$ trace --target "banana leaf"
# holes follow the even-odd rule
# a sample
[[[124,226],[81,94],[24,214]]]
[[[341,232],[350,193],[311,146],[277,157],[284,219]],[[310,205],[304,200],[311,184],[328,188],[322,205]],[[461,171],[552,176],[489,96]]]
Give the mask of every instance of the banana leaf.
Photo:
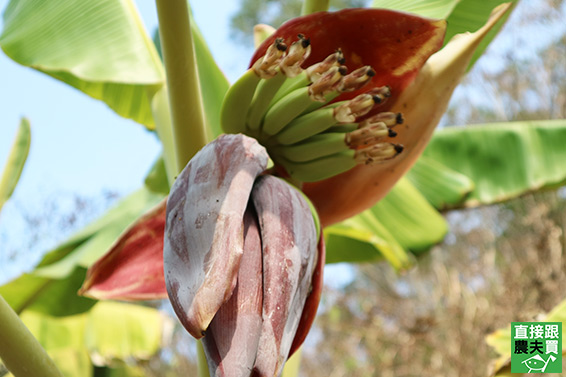
[[[442,210],[460,205],[475,187],[473,181],[466,176],[454,170],[447,167],[439,162],[422,155],[405,177],[414,185],[427,200],[432,205],[438,210]]]
[[[21,317],[26,325],[53,359],[55,363],[65,376],[76,376],[87,377],[93,375],[93,359],[98,366],[112,364],[112,368],[126,367],[125,363],[134,360],[147,360],[159,350],[162,344],[163,332],[163,316],[156,309],[129,304],[110,302],[100,302],[87,313],[58,318],[31,311],[24,312]]]
[[[466,127],[452,127],[437,131],[425,151],[424,156],[470,178],[476,186],[469,196],[457,206],[468,207],[505,201],[531,191],[547,188],[553,188],[566,183],[566,120],[548,120],[546,121],[528,121],[477,125]],[[443,191],[443,182],[431,183],[428,190]]]
[[[4,29],[0,38],[0,46],[9,57],[20,64],[39,70],[80,90],[92,97],[103,101],[121,116],[135,120],[150,129],[154,127],[150,106],[150,98],[164,83],[163,67],[153,44],[145,31],[133,0],[102,0],[96,1],[64,0],[51,1],[39,0],[11,0],[4,12]]]
[[[397,270],[407,269],[413,264],[414,258],[406,251],[421,252],[426,250],[443,239],[447,231],[447,224],[443,218],[411,184],[407,179],[403,178],[399,182],[386,197],[373,207],[359,215],[343,222],[325,229],[325,235],[327,239],[327,263],[346,262],[367,262],[385,259]]]
[[[31,131],[29,121],[24,118],[21,121],[4,169],[0,178],[0,212],[5,202],[11,197],[11,196],[18,182],[24,167],[29,151],[31,140]]]

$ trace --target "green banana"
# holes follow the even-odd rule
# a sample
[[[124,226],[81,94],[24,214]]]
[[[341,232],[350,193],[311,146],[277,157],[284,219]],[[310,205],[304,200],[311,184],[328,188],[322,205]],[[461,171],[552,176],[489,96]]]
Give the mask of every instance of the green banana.
[[[349,149],[345,141],[345,134],[341,133],[327,133],[313,136],[299,143],[287,146],[278,146],[271,149],[275,159],[280,156],[292,162],[306,162],[347,150]]]
[[[259,84],[251,104],[248,112],[247,123],[250,130],[257,130],[260,128],[262,119],[265,113],[270,106],[273,98],[284,83],[299,75],[303,72],[301,66],[308,57],[311,51],[310,40],[299,34],[298,40],[293,43],[282,58],[279,64],[279,71],[274,77]]]
[[[305,162],[294,162],[281,157],[275,161],[284,167],[289,175],[293,178],[303,182],[312,182],[326,179],[351,169],[357,165],[355,158],[355,150],[348,150]]]
[[[339,48],[336,52],[330,55],[321,62],[312,65],[293,78],[286,80],[274,97],[270,105],[272,105],[288,94],[297,89],[307,86],[313,82],[317,81],[323,74],[333,67],[339,67],[345,64],[345,60],[342,52]]]
[[[279,90],[282,84],[289,80],[287,78],[281,71],[277,75],[270,79],[262,79],[257,86],[247,114],[247,128],[251,130],[259,130],[261,123],[263,117],[269,107],[271,101],[276,92]]]
[[[241,133],[245,131],[246,127],[246,120],[248,109],[252,100],[257,87],[261,79],[253,69],[249,69],[245,74],[240,77],[228,90],[225,96],[221,109],[221,122],[222,128],[225,133]]]
[[[270,148],[272,154],[276,156],[281,156],[290,161],[295,162],[305,162],[350,149],[360,150],[373,147],[379,144],[385,137],[395,137],[396,133],[390,129],[386,123],[382,122],[377,122],[358,129],[356,124],[340,125],[329,128],[341,128],[343,132],[336,132],[316,133],[309,137],[300,140],[299,142],[288,145],[281,143],[274,147]]]
[[[301,162],[292,161],[287,158],[280,156],[274,157],[276,163],[284,167],[288,174],[294,179],[304,182],[312,182],[326,179],[344,172],[351,169],[359,164],[376,164],[393,158],[403,151],[403,145],[383,142],[361,149],[347,149],[333,154],[325,155],[321,157]]]
[[[311,82],[309,79],[305,70],[304,70],[300,74],[296,76],[291,78],[287,78],[273,97],[270,103],[270,107],[283,98],[283,97],[297,89],[302,88],[308,86]]]
[[[326,107],[301,116],[295,119],[285,126],[281,131],[274,135],[274,139],[280,144],[287,145],[296,143],[322,132],[337,124],[334,114],[334,108],[326,108]]]
[[[341,124],[333,126],[326,130],[323,134],[328,133],[348,133],[358,129],[359,125],[354,123],[351,123],[347,124]]]
[[[313,87],[314,83],[310,86],[297,89],[283,97],[270,108],[265,115],[262,131],[268,135],[274,135],[278,133],[288,124],[307,110],[314,107],[319,108],[338,96],[340,93],[335,91],[330,93],[323,93],[322,102],[316,102],[313,99]],[[316,96],[319,100],[321,95],[317,92]]]
[[[250,69],[235,83],[228,89],[223,102],[221,110],[221,121],[222,129],[227,133],[236,133],[245,132],[248,110],[253,99],[257,87],[261,79],[270,79],[277,75],[279,64],[283,57],[287,47],[281,38],[277,38],[271,46],[267,50],[265,55],[256,61]]]
[[[262,130],[266,135],[275,135],[304,110],[312,101],[309,95],[309,87],[305,87],[293,91],[274,104],[267,112],[264,119]]]

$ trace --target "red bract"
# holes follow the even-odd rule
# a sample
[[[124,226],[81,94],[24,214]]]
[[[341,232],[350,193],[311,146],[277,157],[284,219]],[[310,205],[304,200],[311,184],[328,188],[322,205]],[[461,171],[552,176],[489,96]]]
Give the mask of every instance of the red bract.
[[[324,227],[341,221],[357,214],[371,207],[379,200],[384,197],[400,178],[411,168],[425,148],[448,105],[451,95],[463,76],[478,45],[495,24],[502,19],[511,7],[509,3],[497,7],[486,24],[476,32],[457,35],[440,51],[431,56],[426,62],[413,82],[400,93],[394,95],[386,105],[393,113],[402,112],[405,121],[394,129],[398,134],[395,140],[404,146],[404,151],[395,158],[376,165],[359,165],[346,172],[322,181],[305,183],[302,189],[315,205]]]
[[[124,233],[105,255],[89,268],[87,275],[79,294],[99,299],[134,300],[141,300],[162,299],[167,297],[163,272],[163,245],[165,222],[165,206],[165,200],[141,217],[130,227]]]
[[[285,23],[269,38],[262,43],[254,54],[250,66],[259,58],[264,55],[268,47],[273,44],[275,38],[283,38],[288,45],[296,40],[298,34],[303,34],[310,39],[312,50],[308,59],[303,63],[304,68],[321,61],[338,49],[342,49],[349,71],[368,65],[374,69],[376,74],[368,85],[355,91],[341,94],[335,101],[350,99],[375,87],[390,86],[392,95],[388,103],[392,103],[412,81],[429,56],[438,50],[443,44],[446,21],[427,19],[410,14],[380,9],[361,9],[356,8],[333,12],[321,12],[293,19]],[[385,107],[381,107],[379,111],[384,111]]]
[[[364,119],[376,113],[386,111],[394,107],[397,112],[403,113],[409,109],[396,106],[398,100],[413,81],[428,58],[442,46],[445,29],[445,21],[425,19],[409,14],[377,9],[348,9],[334,13],[322,12],[288,21],[258,48],[252,60],[252,64],[263,54],[276,38],[282,38],[290,44],[300,32],[310,39],[312,52],[303,65],[305,68],[323,59],[337,49],[342,49],[349,72],[364,66],[371,66],[376,73],[368,84],[355,91],[341,94],[333,101],[341,101],[352,98],[373,88],[386,87],[391,88],[391,95],[386,103],[375,107]],[[348,172],[321,181],[304,183],[303,189],[319,211],[322,224],[326,226],[354,215],[370,207],[387,192],[403,174],[396,174],[388,178],[388,172],[383,170],[383,166],[388,166],[390,171],[395,170],[395,166],[410,157],[414,163],[414,152],[410,150],[414,145],[405,131],[413,126],[409,121],[395,128],[398,134],[394,141],[405,148],[399,156],[384,163],[372,166],[359,165]],[[419,133],[425,134],[424,129],[416,130],[412,129],[412,139],[419,139]],[[419,147],[418,156],[423,149]],[[406,168],[396,170],[405,172]]]

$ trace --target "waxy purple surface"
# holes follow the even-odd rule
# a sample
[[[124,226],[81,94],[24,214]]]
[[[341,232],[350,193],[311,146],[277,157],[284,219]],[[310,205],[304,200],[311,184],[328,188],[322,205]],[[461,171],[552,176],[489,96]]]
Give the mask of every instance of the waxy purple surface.
[[[173,185],[167,206],[164,252],[164,271],[168,294],[177,315],[184,326],[194,337],[201,338],[220,306],[229,299],[236,284],[239,265],[242,256],[244,239],[243,217],[255,178],[265,170],[268,158],[266,150],[253,139],[242,135],[222,135],[197,153],[181,173]]]

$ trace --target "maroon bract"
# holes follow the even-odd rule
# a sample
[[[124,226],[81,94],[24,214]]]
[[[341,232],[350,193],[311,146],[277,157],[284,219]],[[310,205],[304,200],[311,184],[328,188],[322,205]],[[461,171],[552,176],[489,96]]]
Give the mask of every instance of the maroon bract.
[[[320,12],[287,21],[259,46],[252,58],[250,66],[263,55],[276,38],[282,38],[288,45],[296,40],[299,33],[310,39],[312,50],[308,58],[303,64],[305,68],[322,61],[336,50],[341,49],[350,72],[367,65],[374,69],[375,74],[370,84],[355,91],[341,94],[335,101],[339,101],[352,98],[373,88],[388,85],[391,89],[392,99],[388,102],[392,103],[413,80],[428,57],[442,46],[446,24],[445,20],[433,20],[406,13],[380,9],[353,8],[334,12]]]
[[[280,178],[261,175],[267,165],[267,152],[254,139],[241,135],[223,135],[196,154],[176,180],[168,202],[164,249],[164,264],[167,289],[173,308],[184,326],[192,335],[203,340],[210,368],[215,376],[249,376],[252,370],[259,376],[277,376],[291,351],[298,328],[301,342],[311,323],[320,297],[320,269],[324,261],[318,259],[324,248],[317,248],[319,238],[311,209],[301,193]],[[299,326],[304,317],[305,325]],[[304,313],[305,306],[310,313]]]

